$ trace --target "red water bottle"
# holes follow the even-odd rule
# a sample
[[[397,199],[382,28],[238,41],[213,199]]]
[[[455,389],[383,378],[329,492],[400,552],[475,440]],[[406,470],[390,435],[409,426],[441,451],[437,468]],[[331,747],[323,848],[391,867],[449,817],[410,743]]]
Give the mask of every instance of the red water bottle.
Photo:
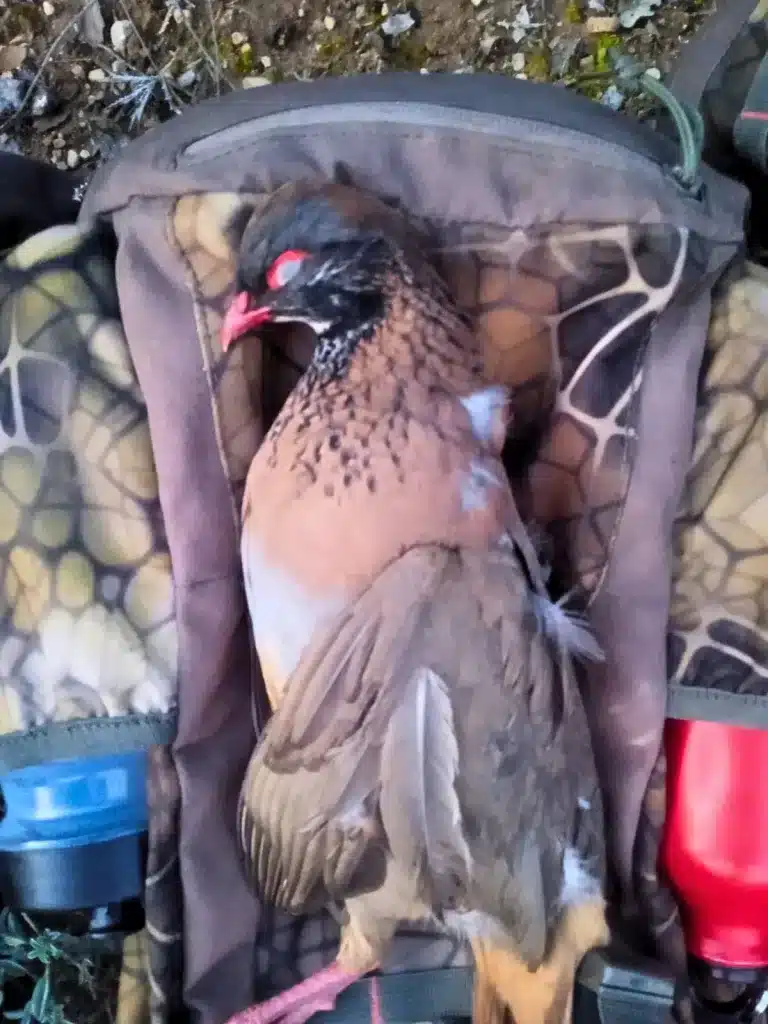
[[[661,854],[664,870],[676,892],[680,904],[688,951],[691,958],[691,980],[701,1020],[753,1021],[762,1010],[768,980],[768,731],[703,721],[669,720],[666,727],[667,779],[667,819]],[[714,1003],[707,994],[713,981],[725,982],[739,996],[728,1003]]]

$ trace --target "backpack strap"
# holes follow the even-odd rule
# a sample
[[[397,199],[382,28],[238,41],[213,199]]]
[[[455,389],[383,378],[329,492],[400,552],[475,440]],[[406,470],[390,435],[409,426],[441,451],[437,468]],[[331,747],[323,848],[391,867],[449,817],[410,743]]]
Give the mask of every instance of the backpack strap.
[[[738,153],[764,173],[768,173],[768,53],[760,64],[747,95],[744,106],[734,125],[733,134],[734,145]]]
[[[728,0],[707,18],[703,25],[683,49],[671,75],[667,80],[668,87],[682,101],[693,107],[699,107],[707,84],[730,47],[758,7],[758,0]]]

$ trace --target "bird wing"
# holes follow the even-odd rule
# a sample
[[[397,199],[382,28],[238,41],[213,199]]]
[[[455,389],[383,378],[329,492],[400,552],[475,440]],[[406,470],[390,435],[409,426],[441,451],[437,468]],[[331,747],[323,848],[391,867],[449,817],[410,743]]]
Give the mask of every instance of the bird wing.
[[[437,913],[455,908],[479,909],[501,923],[530,964],[540,962],[562,894],[565,849],[575,844],[585,856],[602,823],[588,735],[564,643],[544,629],[519,551],[512,545],[501,550],[462,552],[434,546],[413,549],[391,563],[305,654],[252,759],[241,794],[240,828],[254,883],[265,900],[297,913],[379,888],[390,853],[417,878],[417,890]],[[588,815],[588,829],[576,820]]]
[[[421,634],[446,554],[440,549],[414,549],[390,564],[308,649],[285,688],[281,702],[267,726],[248,767],[241,794],[239,817],[242,842],[255,886],[267,901],[289,910],[305,912],[323,904],[376,888],[384,878],[386,843],[378,815],[381,750],[393,712],[406,697],[416,639]]]
[[[572,622],[530,586],[521,556],[512,548],[462,553],[461,565],[444,578],[431,622],[430,665],[441,678],[449,679],[461,770],[456,784],[472,863],[472,884],[464,906],[495,919],[530,968],[542,963],[565,901],[581,902],[600,897],[604,873],[603,815],[591,740],[574,670],[578,656],[597,656],[597,647],[583,624]]]

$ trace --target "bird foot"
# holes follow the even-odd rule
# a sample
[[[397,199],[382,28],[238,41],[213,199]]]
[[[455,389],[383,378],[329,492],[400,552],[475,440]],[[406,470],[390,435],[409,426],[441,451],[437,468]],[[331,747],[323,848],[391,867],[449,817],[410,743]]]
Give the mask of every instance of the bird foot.
[[[305,1024],[315,1013],[333,1010],[338,995],[364,975],[346,971],[336,965],[331,965],[277,996],[231,1017],[226,1024]],[[372,1000],[372,1024],[383,1024],[378,1006],[378,992],[375,988]]]

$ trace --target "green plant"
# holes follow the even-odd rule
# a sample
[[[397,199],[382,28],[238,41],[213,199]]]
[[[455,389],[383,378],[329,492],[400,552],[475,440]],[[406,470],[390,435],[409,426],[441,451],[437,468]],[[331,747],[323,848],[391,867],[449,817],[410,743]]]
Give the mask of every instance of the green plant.
[[[16,915],[6,908],[0,914],[0,1007],[5,1021],[19,1021],[23,1024],[81,1024],[68,1019],[59,988],[59,979],[63,972],[71,976],[75,972],[78,986],[86,990],[91,997],[94,993],[95,963],[83,950],[83,940],[65,933],[40,928],[25,914]],[[14,983],[32,985],[31,994],[22,1009],[5,1009],[8,987]]]

